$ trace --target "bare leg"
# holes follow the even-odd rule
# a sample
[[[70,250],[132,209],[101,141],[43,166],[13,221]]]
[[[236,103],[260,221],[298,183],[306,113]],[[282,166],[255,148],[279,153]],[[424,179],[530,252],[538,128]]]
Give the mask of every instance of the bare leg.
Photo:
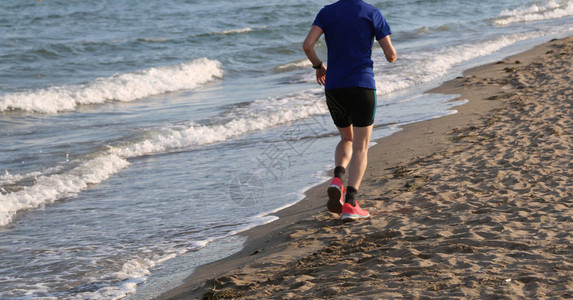
[[[340,131],[341,140],[338,144],[335,151],[335,166],[343,166],[345,169],[350,162],[353,152],[353,126],[351,125],[348,127],[342,128],[338,127],[339,133]]]
[[[348,181],[347,186],[352,186],[358,190],[367,166],[367,157],[370,138],[373,129],[373,125],[366,127],[354,127],[352,131],[353,131],[353,142],[351,142],[352,147],[351,154],[352,152],[351,158],[348,169],[349,178]]]
[[[328,193],[329,199],[327,203],[327,207],[330,212],[338,213],[342,213],[342,206],[344,203],[344,190],[342,186],[342,176],[345,172],[344,171],[352,158],[352,142],[353,136],[352,125],[345,128],[338,128],[341,138],[335,150],[335,171],[334,175],[335,177],[332,181],[328,189]],[[344,168],[341,171],[340,167]]]

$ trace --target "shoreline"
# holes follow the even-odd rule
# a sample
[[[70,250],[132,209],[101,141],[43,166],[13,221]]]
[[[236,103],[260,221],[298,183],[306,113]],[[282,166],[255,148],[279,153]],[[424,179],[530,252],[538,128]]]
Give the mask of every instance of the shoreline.
[[[461,94],[456,100],[466,99],[470,102],[454,108],[459,112],[447,116],[403,126],[401,131],[378,140],[369,153],[370,162],[363,181],[359,197],[371,201],[361,201],[361,206],[369,210],[372,216],[370,220],[345,225],[325,210],[327,181],[307,190],[305,199],[274,214],[280,218],[271,223],[253,228],[240,234],[248,237],[245,247],[234,255],[200,267],[180,286],[165,293],[155,299],[200,299],[206,292],[220,296],[253,298],[268,297],[295,298],[302,294],[313,297],[333,297],[341,294],[342,290],[354,287],[329,287],[327,267],[340,266],[339,275],[348,278],[357,277],[356,272],[343,267],[348,262],[344,255],[331,259],[332,253],[347,252],[363,255],[358,261],[372,259],[372,253],[393,243],[393,239],[405,238],[418,229],[401,221],[399,217],[415,220],[418,226],[430,227],[441,222],[431,218],[448,210],[447,203],[455,207],[463,205],[452,200],[462,197],[455,192],[461,185],[472,186],[472,181],[457,183],[447,191],[436,191],[435,197],[444,203],[431,203],[426,196],[432,193],[420,194],[420,190],[427,189],[439,174],[448,168],[443,162],[458,153],[468,152],[473,143],[481,142],[488,137],[480,134],[482,129],[496,123],[499,111],[511,109],[516,97],[522,96],[522,82],[513,82],[506,77],[524,73],[535,67],[539,58],[557,53],[555,44],[564,43],[573,44],[573,38],[568,38],[548,42],[522,53],[508,57],[499,62],[476,67],[465,71],[463,76],[447,82],[427,93]],[[407,257],[413,255],[423,258],[415,264],[392,270],[408,280],[421,275],[413,270],[414,266],[423,269],[439,264],[438,258],[442,254],[416,248],[398,247],[394,245],[395,250]],[[442,239],[460,233],[435,226],[431,231]],[[463,253],[476,253],[478,246],[458,244]],[[400,296],[396,289],[399,285],[386,287],[386,297]],[[418,166],[433,165],[434,174],[429,175],[418,170]],[[474,293],[477,288],[459,289],[471,297],[483,295]],[[435,292],[449,283],[435,280]],[[487,238],[474,236],[459,238],[480,241]],[[365,284],[361,288],[367,293],[376,287]],[[431,234],[418,232],[417,236],[430,240]],[[375,266],[357,264],[370,272]],[[447,223],[456,217],[449,213],[449,219],[440,221]],[[419,222],[419,218],[430,218],[429,223]],[[375,248],[369,249],[366,244],[375,244]],[[343,278],[331,280],[343,283]],[[523,279],[520,285],[529,285]],[[358,245],[363,248],[351,250]],[[461,219],[457,223],[468,221]],[[449,253],[456,253],[454,248]]]

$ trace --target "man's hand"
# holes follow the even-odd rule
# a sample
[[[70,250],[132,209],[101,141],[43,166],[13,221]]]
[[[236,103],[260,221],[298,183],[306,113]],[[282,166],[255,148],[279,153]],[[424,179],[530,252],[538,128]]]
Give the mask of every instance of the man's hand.
[[[318,84],[324,86],[325,84],[326,72],[326,68],[323,64],[321,68],[316,70],[316,79]]]

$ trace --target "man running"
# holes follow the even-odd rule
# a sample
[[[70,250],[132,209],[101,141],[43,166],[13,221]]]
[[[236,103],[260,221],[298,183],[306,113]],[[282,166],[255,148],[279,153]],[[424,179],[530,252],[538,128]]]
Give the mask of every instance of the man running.
[[[388,62],[396,61],[397,55],[390,38],[391,30],[380,11],[375,7],[360,0],[340,0],[321,9],[316,17],[303,45],[304,52],[316,70],[316,79],[319,85],[324,85],[327,104],[332,118],[339,131],[341,139],[335,150],[335,165],[334,176],[328,189],[328,197],[327,208],[332,212],[341,214],[344,222],[369,217],[369,212],[360,208],[356,200],[358,190],[367,166],[367,155],[376,109],[376,89],[371,57],[374,37],[381,46]],[[328,51],[328,70],[316,53],[314,48],[315,44],[324,32]],[[343,186],[342,177],[348,169],[348,184],[345,190]]]

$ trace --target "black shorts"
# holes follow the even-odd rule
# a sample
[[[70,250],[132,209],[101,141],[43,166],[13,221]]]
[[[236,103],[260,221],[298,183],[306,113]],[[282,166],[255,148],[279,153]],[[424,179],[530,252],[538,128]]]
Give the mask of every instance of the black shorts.
[[[366,127],[372,125],[374,122],[377,102],[376,95],[376,90],[358,87],[350,87],[352,88],[331,89],[325,91],[327,104],[329,110],[334,123],[337,127],[344,128],[352,125],[356,127]]]

